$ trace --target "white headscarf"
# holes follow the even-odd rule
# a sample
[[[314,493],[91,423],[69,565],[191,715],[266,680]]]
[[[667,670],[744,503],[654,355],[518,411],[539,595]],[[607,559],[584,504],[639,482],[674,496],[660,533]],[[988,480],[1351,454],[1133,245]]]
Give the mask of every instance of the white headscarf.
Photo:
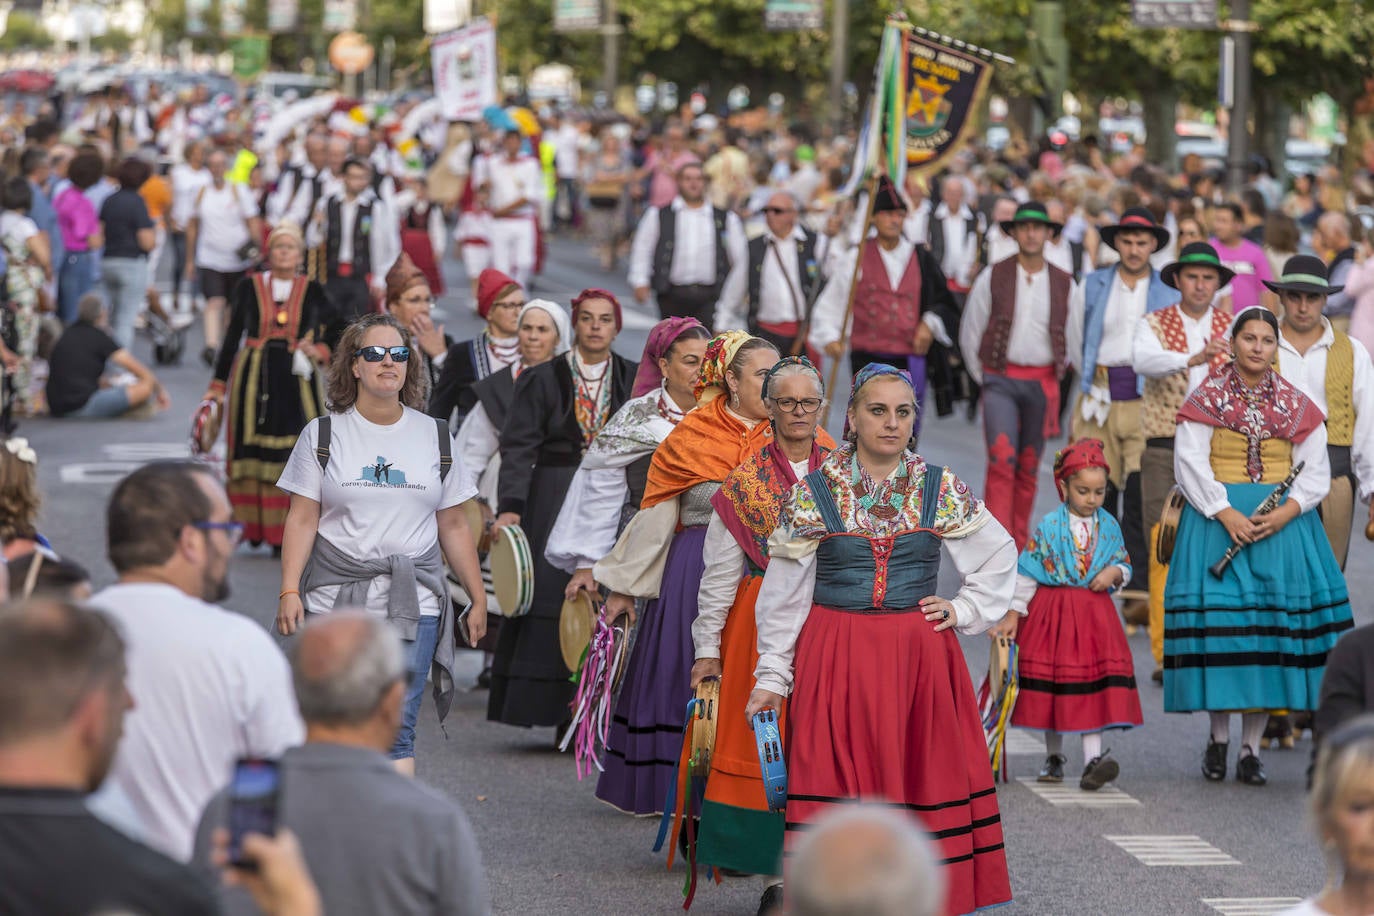
[[[571,320],[569,313],[564,308],[548,300],[536,299],[525,302],[520,311],[519,317],[521,321],[528,310],[535,308],[545,311],[551,318],[558,332],[559,338],[554,348],[554,356],[562,355],[570,350],[572,343]]]

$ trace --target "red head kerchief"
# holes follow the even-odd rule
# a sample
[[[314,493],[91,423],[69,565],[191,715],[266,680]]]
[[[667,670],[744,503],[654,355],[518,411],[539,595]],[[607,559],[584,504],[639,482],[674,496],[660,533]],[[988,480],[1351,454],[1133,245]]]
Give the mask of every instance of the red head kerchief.
[[[600,288],[587,288],[572,300],[572,319],[574,326],[577,324],[581,305],[585,302],[594,299],[603,299],[612,303],[617,333],[623,328],[622,308],[617,298],[610,291]]]
[[[520,288],[518,283],[502,272],[493,268],[486,268],[478,276],[477,298],[478,312],[483,319],[488,318],[491,309],[495,301],[511,287]]]
[[[1054,465],[1054,478],[1063,498],[1064,486],[1073,475],[1082,470],[1099,467],[1111,472],[1104,453],[1104,443],[1098,439],[1086,438],[1077,441],[1067,446],[1056,454]]]

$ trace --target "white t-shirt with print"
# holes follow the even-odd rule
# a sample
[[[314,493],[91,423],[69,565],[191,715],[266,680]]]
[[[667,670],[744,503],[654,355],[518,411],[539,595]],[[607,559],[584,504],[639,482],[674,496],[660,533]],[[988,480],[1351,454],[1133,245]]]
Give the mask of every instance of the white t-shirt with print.
[[[313,420],[304,427],[277,486],[282,489],[320,502],[318,534],[348,555],[361,560],[375,560],[397,555],[420,556],[438,542],[437,512],[471,499],[476,493],[456,461],[444,481],[440,482],[438,433],[435,420],[423,413],[406,407],[399,422],[388,426],[371,423],[353,409],[332,416],[329,464],[323,478],[316,454],[319,420]],[[390,576],[375,578],[368,589],[367,611],[385,616]],[[310,612],[332,611],[338,586],[316,588],[301,598]],[[438,598],[422,586],[417,586],[423,616],[439,614]]]

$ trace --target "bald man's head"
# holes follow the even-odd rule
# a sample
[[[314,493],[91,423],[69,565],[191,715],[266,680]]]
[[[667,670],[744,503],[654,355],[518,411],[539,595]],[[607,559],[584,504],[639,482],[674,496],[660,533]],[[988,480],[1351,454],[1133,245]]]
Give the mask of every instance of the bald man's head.
[[[336,727],[364,725],[377,716],[391,686],[404,680],[406,674],[400,640],[384,621],[363,613],[335,612],[313,621],[304,629],[291,650],[293,680],[302,718],[308,723]]]
[[[787,887],[790,911],[795,916],[845,916],[862,913],[866,916],[935,916],[942,911],[945,897],[944,882],[931,849],[931,842],[904,814],[885,808],[861,805],[839,811],[817,823],[798,845]]]
[[[1350,246],[1351,242],[1351,224],[1349,219],[1344,213],[1337,211],[1326,211],[1318,218],[1317,227],[1322,241],[1326,247],[1334,251],[1338,252]]]
[[[336,176],[342,173],[344,165],[349,157],[352,146],[346,137],[331,137],[328,142],[327,153],[327,165],[331,172]]]

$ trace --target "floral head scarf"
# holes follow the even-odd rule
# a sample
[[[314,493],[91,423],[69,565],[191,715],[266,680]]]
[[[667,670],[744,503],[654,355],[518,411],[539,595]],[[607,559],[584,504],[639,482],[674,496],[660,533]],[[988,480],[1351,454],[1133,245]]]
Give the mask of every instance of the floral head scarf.
[[[731,330],[719,334],[708,342],[702,365],[701,377],[696,386],[695,393],[699,405],[705,404],[726,393],[728,388],[725,378],[725,372],[743,345],[752,338],[747,332],[740,330]]]

